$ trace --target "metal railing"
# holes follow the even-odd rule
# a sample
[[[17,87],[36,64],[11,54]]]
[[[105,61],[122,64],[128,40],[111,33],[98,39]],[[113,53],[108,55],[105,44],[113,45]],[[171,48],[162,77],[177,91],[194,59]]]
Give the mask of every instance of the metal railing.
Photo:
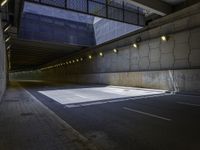
[[[95,16],[109,19],[126,23],[140,26],[144,26],[144,15],[141,10],[137,7],[128,3],[124,3],[124,1],[122,0],[24,0],[24,1],[36,3],[44,5],[63,9],[91,15]]]

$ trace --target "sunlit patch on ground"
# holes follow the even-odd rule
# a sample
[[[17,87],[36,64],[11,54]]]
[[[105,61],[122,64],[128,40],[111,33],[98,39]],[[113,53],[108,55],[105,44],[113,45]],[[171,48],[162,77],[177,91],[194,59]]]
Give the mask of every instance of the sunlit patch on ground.
[[[101,104],[101,102],[105,102],[106,100],[110,101],[111,100],[115,101],[114,100],[122,98],[130,98],[144,96],[148,96],[164,94],[167,91],[161,90],[146,89],[138,88],[125,87],[115,86],[95,87],[86,87],[88,88],[83,87],[79,87],[77,86],[76,88],[70,89],[53,90],[39,91],[38,92],[58,102],[59,103],[64,105],[82,103],[91,103],[96,102],[96,104]]]

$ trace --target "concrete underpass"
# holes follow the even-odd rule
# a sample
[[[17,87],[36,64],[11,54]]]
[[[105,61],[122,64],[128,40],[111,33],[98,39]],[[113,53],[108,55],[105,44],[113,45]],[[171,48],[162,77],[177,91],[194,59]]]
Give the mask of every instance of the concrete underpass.
[[[155,0],[151,2],[144,0],[83,0],[77,1],[73,0],[18,0],[14,1],[8,0],[1,0],[0,57],[0,150],[170,150],[200,150],[200,41],[200,2],[196,0]]]

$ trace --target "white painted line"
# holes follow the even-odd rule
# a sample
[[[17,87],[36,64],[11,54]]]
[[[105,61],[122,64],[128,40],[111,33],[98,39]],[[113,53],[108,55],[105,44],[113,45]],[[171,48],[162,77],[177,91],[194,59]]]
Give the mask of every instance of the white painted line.
[[[167,121],[171,121],[171,119],[160,116],[156,115],[150,113],[144,112],[137,110],[126,107],[123,107],[123,109],[134,112],[145,115],[156,118],[161,119]]]
[[[82,95],[76,94],[74,95],[81,98],[86,98],[87,100],[88,97]]]
[[[126,101],[136,100],[140,99],[144,99],[158,97],[169,95],[170,95],[172,94],[164,93],[166,94],[161,94],[146,96],[141,96],[130,98],[121,98],[117,100],[116,99],[110,100],[106,100],[101,102],[101,101],[90,102],[88,103],[83,103],[81,104],[82,103],[74,104],[66,104],[64,108],[69,108],[84,107],[93,105],[97,105],[109,103],[114,103]]]
[[[175,102],[178,104],[186,105],[191,106],[200,107],[200,105],[199,104],[195,104],[184,102]]]

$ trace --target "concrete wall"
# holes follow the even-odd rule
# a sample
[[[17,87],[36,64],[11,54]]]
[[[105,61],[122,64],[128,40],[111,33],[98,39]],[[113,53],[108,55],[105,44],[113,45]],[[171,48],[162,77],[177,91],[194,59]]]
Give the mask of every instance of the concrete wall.
[[[74,45],[93,46],[96,44],[94,34],[93,24],[86,23],[73,21],[74,20],[69,20],[51,17],[47,16],[28,13],[23,13],[21,21],[20,28],[19,37],[23,39],[29,40],[42,41],[71,44]]]
[[[139,26],[136,26],[119,22],[106,19],[101,19],[101,20],[95,23],[94,26],[94,30],[96,42],[97,45],[101,44],[108,41],[116,38],[126,34],[134,31],[140,28]]]
[[[111,20],[92,16],[71,11],[68,11],[57,8],[26,2],[25,3],[23,13],[20,26],[20,37],[25,39],[36,40],[48,41],[59,42],[84,45],[92,46],[96,44],[98,45],[100,44],[116,38],[123,35],[136,30],[141,27],[133,25]]]
[[[64,81],[87,83],[98,83],[118,85],[143,87],[164,89],[180,91],[200,92],[200,41],[199,43],[200,35],[200,3],[196,5],[152,22],[149,26],[128,36],[111,43],[102,45],[90,51],[86,54],[84,53],[72,58],[66,58],[66,61],[72,60],[78,57],[84,57],[85,59],[83,62],[76,63],[42,71],[34,72],[36,79]],[[33,77],[33,73],[27,72],[23,77],[21,73],[12,74],[12,78],[28,77],[26,76]],[[142,40],[139,44],[139,48],[133,48],[131,43],[138,37],[141,37]],[[170,39],[166,42],[161,42],[161,35],[168,35]],[[104,58],[97,55],[99,51],[104,51]],[[86,59],[88,54],[93,54],[93,60]],[[117,54],[112,52],[112,48],[116,48],[120,51]],[[56,63],[61,63],[58,60]]]
[[[24,80],[42,80],[46,81],[65,82],[75,83],[88,84],[86,83],[95,84],[106,84],[113,85],[130,86],[147,88],[160,89],[179,92],[188,92],[199,93],[200,91],[200,69],[178,70],[174,70],[152,71],[130,72],[110,73],[106,73],[84,74],[69,74],[65,71],[57,69],[56,70],[43,72],[39,71],[27,72],[13,73],[9,76],[13,79]]]
[[[0,22],[0,102],[1,100],[1,99],[4,93],[6,86],[6,75],[7,77],[6,72],[6,55],[5,44],[4,42],[2,29],[1,20]]]

